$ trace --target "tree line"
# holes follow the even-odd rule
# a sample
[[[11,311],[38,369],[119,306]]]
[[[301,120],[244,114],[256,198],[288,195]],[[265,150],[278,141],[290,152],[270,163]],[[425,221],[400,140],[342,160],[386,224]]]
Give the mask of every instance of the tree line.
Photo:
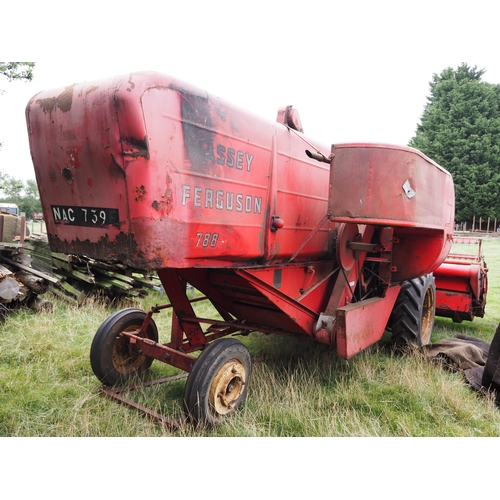
[[[13,203],[19,206],[19,212],[24,212],[28,219],[32,218],[33,213],[42,212],[42,208],[37,183],[33,178],[26,181],[17,180],[0,170],[0,202],[5,203]]]
[[[415,135],[410,141],[408,145],[418,149],[438,163],[452,174],[455,186],[456,204],[455,222],[467,222],[471,228],[473,220],[500,219],[500,85],[486,82],[482,80],[485,70],[463,63],[455,70],[450,67],[438,74],[434,74],[430,86],[430,93]]]
[[[25,182],[13,178],[2,170],[0,170],[0,202],[11,203],[18,205],[20,212],[24,212],[28,218],[31,218],[33,213],[42,211],[37,182],[33,179]],[[9,82],[14,80],[29,81],[33,80],[33,73],[35,66],[35,62],[0,62],[0,75],[6,77]],[[6,91],[0,88],[0,96]],[[0,155],[1,153],[1,143],[0,141]]]

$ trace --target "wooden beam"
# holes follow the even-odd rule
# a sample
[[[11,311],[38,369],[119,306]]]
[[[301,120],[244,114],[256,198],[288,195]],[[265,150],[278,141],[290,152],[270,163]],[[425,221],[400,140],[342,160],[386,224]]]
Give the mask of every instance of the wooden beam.
[[[36,276],[42,277],[43,278],[52,283],[58,284],[60,280],[58,280],[52,276],[46,273],[41,272],[29,267],[22,264],[16,262],[4,256],[1,256],[1,259],[8,263],[26,271],[30,272]]]

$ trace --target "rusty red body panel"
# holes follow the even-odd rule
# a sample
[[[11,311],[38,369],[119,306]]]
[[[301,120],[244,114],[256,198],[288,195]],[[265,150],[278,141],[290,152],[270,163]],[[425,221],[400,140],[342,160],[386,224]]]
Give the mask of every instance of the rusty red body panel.
[[[162,75],[146,73],[40,93],[32,99],[27,112],[30,125],[32,154],[41,196],[46,201],[44,211],[52,248],[60,252],[84,254],[107,260],[114,259],[139,268],[232,266],[239,267],[282,260],[289,256],[327,210],[327,192],[319,187],[328,182],[328,167],[306,157],[302,143],[282,125],[265,121],[210,96],[205,92]],[[329,229],[324,227],[301,255],[301,260],[322,257],[327,253]],[[278,231],[269,231],[270,218],[281,213],[286,225]],[[300,175],[289,175],[294,170],[300,170]]]
[[[367,224],[394,228],[392,255],[392,281],[401,282],[431,272],[444,261],[451,247],[454,212],[454,191],[452,178],[447,172],[417,150],[389,145],[337,145],[332,150],[334,154],[330,187],[329,205],[335,221],[350,223]]]
[[[123,263],[133,267],[157,270],[175,313],[171,340],[166,349],[132,337],[151,356],[189,371],[190,358],[185,354],[202,348],[211,340],[230,333],[258,331],[308,337],[337,347],[338,354],[348,358],[380,339],[403,281],[434,271],[444,260],[450,249],[454,214],[454,191],[450,174],[415,149],[377,144],[342,144],[329,147],[304,136],[298,115],[289,108],[278,113],[278,122],[266,121],[192,86],[158,73],[135,73],[130,75],[43,92],[33,97],[26,110],[31,151],[52,250]],[[221,315],[222,321],[197,318],[184,290],[186,281],[206,295]],[[183,353],[172,357],[170,350]]]

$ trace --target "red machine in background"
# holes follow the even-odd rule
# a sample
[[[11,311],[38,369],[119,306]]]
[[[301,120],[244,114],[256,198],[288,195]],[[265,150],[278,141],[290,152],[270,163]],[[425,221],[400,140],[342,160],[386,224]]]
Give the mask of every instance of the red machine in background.
[[[454,193],[451,175],[416,149],[376,144],[341,144],[328,147],[304,136],[297,112],[291,107],[280,109],[277,122],[268,122],[190,85],[157,73],[140,73],[43,92],[33,97],[26,110],[31,151],[52,250],[156,270],[171,303],[146,312],[128,308],[111,315],[98,329],[91,348],[91,366],[103,384],[113,385],[150,366],[154,358],[189,372],[184,398],[187,415],[195,422],[210,426],[236,409],[245,398],[251,371],[250,353],[242,343],[228,336],[256,331],[304,337],[335,346],[339,355],[348,358],[379,340],[388,326],[396,343],[421,345],[430,342],[436,305],[436,291],[432,274],[444,261],[451,247],[454,212]],[[187,282],[207,296],[219,314],[219,318],[198,318],[185,291]],[[153,315],[170,306],[174,311],[170,341],[160,343]]]
[[[487,279],[487,268],[481,248],[483,240],[475,238],[462,238],[458,237],[453,240],[454,245],[460,245],[463,250],[450,252],[445,262],[434,271],[436,287],[436,315],[452,318],[454,322],[471,321],[476,317],[484,317],[488,284]],[[477,253],[473,253],[464,251],[467,245],[477,245]]]

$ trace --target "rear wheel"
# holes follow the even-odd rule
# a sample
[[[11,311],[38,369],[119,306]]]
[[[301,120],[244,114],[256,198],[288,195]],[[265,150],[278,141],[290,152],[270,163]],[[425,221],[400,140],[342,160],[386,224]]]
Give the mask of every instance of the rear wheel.
[[[120,336],[121,331],[132,332],[139,330],[142,326],[146,317],[146,313],[140,309],[128,308],[116,312],[106,319],[95,334],[91,347],[90,354],[91,366],[97,378],[107,385],[113,386],[118,382],[123,382],[132,375],[144,372],[151,366],[153,359],[137,352],[130,344],[126,338]],[[158,342],[158,332],[154,322],[151,318],[146,333],[146,338]]]
[[[194,424],[208,428],[218,423],[238,409],[246,397],[248,385],[251,373],[251,359],[247,348],[237,339],[224,338],[209,344],[200,355],[189,375],[185,388],[184,397],[184,407],[189,418]]]
[[[410,345],[419,347],[430,343],[434,324],[436,297],[436,289],[433,274],[431,273],[404,283],[399,294],[389,320],[388,325],[392,332],[391,342],[399,346]]]

